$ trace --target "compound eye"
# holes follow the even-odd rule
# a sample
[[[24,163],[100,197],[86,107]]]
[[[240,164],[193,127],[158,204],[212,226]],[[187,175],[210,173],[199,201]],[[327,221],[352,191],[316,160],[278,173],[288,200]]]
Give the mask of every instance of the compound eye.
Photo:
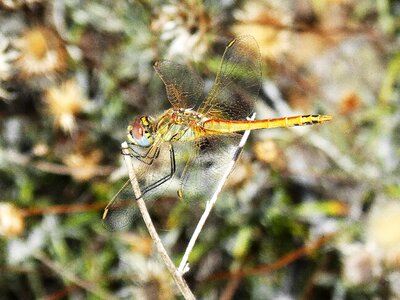
[[[142,147],[147,147],[151,145],[151,137],[145,129],[143,125],[142,124],[142,118],[144,117],[138,116],[134,121],[128,128],[128,139],[133,143]]]
[[[129,133],[135,140],[139,140],[143,137],[144,133],[144,129],[143,127],[140,123],[135,120],[130,127]]]

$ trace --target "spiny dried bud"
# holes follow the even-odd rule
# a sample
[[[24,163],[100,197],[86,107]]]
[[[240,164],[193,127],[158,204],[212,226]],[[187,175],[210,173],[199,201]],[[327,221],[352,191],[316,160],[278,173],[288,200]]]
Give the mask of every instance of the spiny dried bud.
[[[54,117],[54,122],[56,127],[60,127],[64,132],[72,133],[76,128],[76,115],[82,111],[88,103],[86,99],[82,94],[81,90],[77,84],[74,80],[68,80],[59,86],[55,86],[50,88],[45,92],[44,97],[44,101],[47,107],[48,113]]]
[[[70,154],[64,158],[64,162],[71,170],[71,174],[74,179],[78,181],[84,181],[89,180],[96,176],[98,172],[97,171],[99,167],[98,165],[102,157],[102,153],[99,151],[94,151],[85,155],[81,153],[76,153]]]
[[[18,77],[22,79],[30,79],[38,77],[49,77],[60,74],[66,71],[67,65],[68,55],[63,41],[56,31],[46,27],[35,27],[26,31],[25,31],[19,39],[15,41],[15,46],[19,52],[19,56],[16,61],[16,65],[18,72]]]
[[[152,21],[151,26],[152,30],[160,35],[161,40],[169,42],[169,46],[167,55],[170,59],[175,56],[181,56],[187,59],[192,59],[196,61],[201,60],[208,48],[210,40],[210,35],[213,28],[212,24],[213,20],[202,4],[196,3],[179,2],[175,4],[164,5],[157,11]]]

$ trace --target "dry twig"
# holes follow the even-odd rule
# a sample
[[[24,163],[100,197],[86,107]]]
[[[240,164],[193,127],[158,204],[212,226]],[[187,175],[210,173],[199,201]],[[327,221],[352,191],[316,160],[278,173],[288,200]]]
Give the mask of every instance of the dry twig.
[[[138,206],[151,237],[155,244],[156,248],[168,270],[171,274],[173,276],[174,280],[185,299],[196,299],[183,278],[176,268],[174,264],[166,251],[156,230],[154,226],[145,204],[143,197],[141,197],[141,192],[139,186],[132,163],[132,159],[128,151],[128,145],[125,141],[121,145],[122,150],[125,155],[124,156],[125,163],[128,169],[129,177],[135,196],[138,200],[137,201]]]
[[[235,154],[229,165],[227,166],[226,171],[220,181],[215,192],[214,193],[211,199],[207,202],[206,207],[195,229],[186,249],[178,270],[180,274],[183,274],[190,269],[187,262],[190,254],[201,231],[215,203],[223,187],[235,164],[247,140],[251,130],[246,130],[239,144]],[[254,120],[256,115],[255,112],[248,120]]]

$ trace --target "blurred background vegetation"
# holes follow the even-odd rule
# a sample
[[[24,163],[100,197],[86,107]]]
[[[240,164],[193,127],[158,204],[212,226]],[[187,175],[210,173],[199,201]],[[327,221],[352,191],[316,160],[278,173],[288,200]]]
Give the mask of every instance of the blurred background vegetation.
[[[258,42],[263,61],[263,83],[256,109],[258,118],[278,117],[300,113],[320,113],[334,115],[334,122],[305,128],[266,130],[252,133],[244,151],[197,243],[190,258],[191,270],[185,276],[196,297],[207,299],[400,299],[400,151],[399,75],[400,71],[399,1],[343,0],[156,1],[0,0],[0,299],[175,299],[181,296],[155,251],[142,221],[126,232],[109,232],[102,226],[101,215],[104,207],[128,177],[120,153],[120,143],[125,139],[126,127],[137,114],[158,113],[169,106],[163,85],[151,66],[159,59],[168,59],[194,67],[207,83],[211,84],[225,46],[235,35],[252,34]],[[150,212],[173,260],[178,264],[196,223],[182,207],[174,193],[167,193]]]

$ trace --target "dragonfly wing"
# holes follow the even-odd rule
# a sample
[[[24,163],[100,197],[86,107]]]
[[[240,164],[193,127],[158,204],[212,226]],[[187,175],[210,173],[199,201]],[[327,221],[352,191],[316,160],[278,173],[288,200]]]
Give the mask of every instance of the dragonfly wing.
[[[167,96],[171,104],[175,108],[193,108],[202,95],[204,88],[204,81],[197,75],[185,66],[166,60],[162,60],[155,63],[154,68],[166,86]]]
[[[156,143],[155,145],[157,148],[149,152],[146,158],[146,153],[142,154],[144,157],[139,160],[134,157],[131,159],[140,190],[142,194],[140,195],[145,201],[147,207],[150,207],[156,199],[160,197],[171,181],[173,174],[171,172],[172,165],[171,160],[171,151],[168,143]],[[103,215],[103,222],[106,228],[112,231],[127,229],[140,217],[140,213],[136,203],[137,198],[133,191],[130,181],[128,180],[107,206]],[[135,151],[144,150],[141,148],[135,149]],[[151,159],[152,155],[157,156]]]
[[[181,191],[183,200],[190,202],[198,200],[208,201],[215,192],[223,174],[226,172],[228,164],[235,158],[236,153],[242,135],[238,134],[228,134],[226,135],[210,136],[204,137],[196,142],[196,151],[193,151],[191,156],[186,165],[181,175]]]
[[[109,203],[105,209],[103,215],[103,224],[108,230],[113,231],[120,230],[127,227],[131,224],[137,219],[139,215],[138,208],[136,205],[136,199],[131,186],[130,180],[128,180],[122,187]]]
[[[249,36],[243,36],[234,40],[226,47],[215,81],[207,99],[199,107],[198,111],[210,117],[226,119],[243,120],[253,112],[255,100],[259,92],[261,81],[261,71],[260,54],[257,43],[253,37]]]

